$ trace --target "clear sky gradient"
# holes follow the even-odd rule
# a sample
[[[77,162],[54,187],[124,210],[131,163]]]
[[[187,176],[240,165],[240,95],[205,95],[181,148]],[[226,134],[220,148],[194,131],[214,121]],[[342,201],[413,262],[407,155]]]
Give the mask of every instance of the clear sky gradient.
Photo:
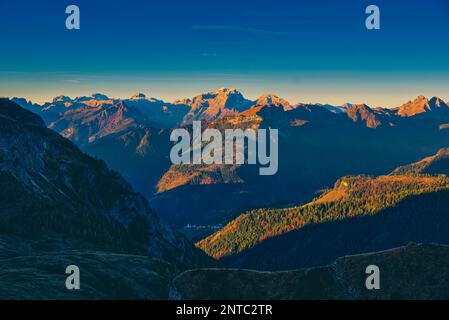
[[[421,94],[449,99],[449,0],[375,0],[371,1],[279,0],[199,1],[176,0],[121,0],[17,1],[0,1],[0,96],[21,96],[40,103],[60,94],[77,96],[100,92],[116,97],[126,97],[137,91],[169,101],[179,98],[192,96],[221,87],[236,87],[247,97],[254,98],[262,93],[273,92],[292,102],[316,102],[338,104],[349,102],[391,107],[396,106]],[[368,31],[365,27],[365,7],[371,4],[379,5],[381,12],[381,31]],[[70,4],[77,4],[81,11],[81,31],[65,30],[65,7]]]

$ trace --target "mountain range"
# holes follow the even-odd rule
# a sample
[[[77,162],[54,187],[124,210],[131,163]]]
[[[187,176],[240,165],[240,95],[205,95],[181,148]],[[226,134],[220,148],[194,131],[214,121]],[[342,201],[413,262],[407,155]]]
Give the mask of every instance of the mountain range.
[[[360,292],[348,295],[350,288],[359,288],[348,278],[372,257],[398,265],[403,262],[422,265],[428,255],[446,264],[446,246],[407,245],[411,242],[449,244],[448,204],[449,182],[448,140],[449,106],[439,98],[427,99],[421,96],[396,108],[372,108],[364,104],[333,106],[322,104],[292,104],[270,93],[251,102],[235,89],[219,89],[196,97],[168,103],[139,94],[127,99],[112,99],[100,94],[72,99],[65,96],[56,97],[50,104],[37,105],[20,98],[0,99],[0,198],[2,202],[0,229],[0,262],[4,268],[1,295],[22,298],[164,298],[229,298],[229,283],[243,283],[242,291],[233,298],[374,298]],[[189,130],[193,120],[202,120],[204,127],[222,130],[229,128],[277,128],[279,132],[279,172],[273,176],[259,176],[257,168],[247,165],[172,165],[169,159],[171,129],[181,126]],[[57,271],[73,261],[90,270],[88,289],[72,294],[58,290],[62,277]],[[403,297],[416,298],[421,296],[407,294],[407,284],[377,298]],[[431,283],[426,289],[432,297],[441,297],[444,287]],[[239,268],[275,271],[311,268],[307,270],[264,274]],[[414,278],[415,283],[423,283],[434,270],[430,268]],[[290,290],[275,285],[285,281],[296,284]],[[311,291],[299,291],[303,281],[310,284]],[[117,281],[98,281],[107,273]],[[35,281],[22,281],[34,274],[41,274]],[[216,287],[207,290],[205,283],[216,283]],[[36,292],[44,286],[45,295]]]
[[[85,152],[104,161],[113,169],[122,174],[136,190],[144,194],[161,216],[178,228],[191,224],[208,226],[222,224],[248,209],[262,207],[277,207],[303,203],[313,197],[316,190],[328,187],[339,177],[351,174],[385,174],[400,166],[430,155],[446,145],[449,134],[446,128],[449,123],[449,108],[445,102],[438,98],[427,99],[422,96],[393,108],[372,108],[365,104],[347,104],[340,106],[301,103],[294,105],[273,94],[264,94],[252,102],[235,89],[222,88],[190,98],[183,99],[170,103],[140,94],[124,99],[112,99],[102,94],[72,99],[65,96],[55,97],[52,102],[39,106],[18,98],[11,99],[24,107],[42,116],[48,127],[73,141]],[[278,128],[281,132],[279,144],[279,170],[277,176],[262,178],[252,166],[191,165],[172,165],[169,158],[171,128],[182,126],[188,128],[193,120],[202,120],[205,127],[212,127],[221,130],[228,128]],[[320,161],[324,157],[329,157],[331,161]]]
[[[36,276],[50,272],[45,266],[52,261],[61,267],[61,277],[64,277],[64,261],[86,265],[90,259],[104,264],[108,260],[117,262],[118,268],[107,267],[122,277],[126,260],[124,255],[139,256],[134,259],[146,264],[154,275],[147,282],[155,281],[155,292],[147,288],[146,296],[159,297],[167,284],[168,275],[205,262],[207,258],[184,237],[160,219],[143,196],[133,191],[132,187],[117,173],[109,169],[103,161],[96,160],[80,151],[74,144],[57,133],[47,128],[40,117],[22,108],[8,99],[0,99],[0,200],[2,204],[0,212],[0,263],[2,267],[2,278],[8,279],[7,283],[1,281],[2,295],[10,293],[12,297],[37,297],[40,289],[35,283],[20,287],[20,281],[9,289],[7,285],[12,279],[29,274],[19,275],[22,267]],[[113,285],[101,287],[96,287],[90,289],[90,297],[101,297],[99,290],[107,297],[107,289],[119,290]],[[67,290],[61,285],[59,291],[52,293],[58,297],[58,292]],[[41,260],[39,256],[47,257],[48,261]],[[123,291],[117,295],[127,297]],[[13,294],[10,290],[19,290]],[[72,297],[81,297],[75,293]],[[51,280],[50,286],[56,284]]]

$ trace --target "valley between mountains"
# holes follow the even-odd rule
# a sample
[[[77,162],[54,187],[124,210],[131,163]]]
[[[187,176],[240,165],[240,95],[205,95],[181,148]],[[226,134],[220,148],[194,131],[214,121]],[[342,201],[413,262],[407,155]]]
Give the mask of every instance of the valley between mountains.
[[[402,105],[388,108],[372,108],[364,104],[347,104],[340,106],[301,103],[294,105],[271,93],[250,101],[235,89],[223,88],[169,103],[139,93],[127,99],[110,98],[102,94],[75,98],[60,96],[45,104],[38,105],[21,98],[0,99],[0,233],[0,298],[189,299],[300,299],[443,298],[447,296],[449,273],[442,271],[449,262],[449,117],[449,106],[441,99],[420,96]],[[259,176],[257,168],[249,165],[172,165],[169,158],[171,129],[179,127],[190,129],[193,120],[200,120],[205,128],[277,128],[279,132],[279,172],[272,176]],[[380,264],[386,270],[384,291],[368,293],[363,290],[364,265]],[[69,292],[63,287],[65,265],[77,262],[86,273],[86,287],[78,292]],[[424,289],[417,293],[410,288],[419,283]],[[414,273],[407,266],[415,266],[421,271]],[[441,282],[433,278],[435,273],[441,274]],[[410,278],[396,276],[407,273]]]

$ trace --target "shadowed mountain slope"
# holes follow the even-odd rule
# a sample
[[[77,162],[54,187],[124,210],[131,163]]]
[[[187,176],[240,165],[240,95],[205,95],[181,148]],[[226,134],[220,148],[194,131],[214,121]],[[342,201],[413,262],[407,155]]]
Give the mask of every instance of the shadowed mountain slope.
[[[89,252],[94,255],[93,260],[102,260],[101,255],[120,254],[140,255],[145,264],[152,264],[150,257],[159,265],[168,264],[167,272],[171,270],[180,270],[206,262],[204,255],[192,246],[186,238],[173,230],[152,210],[144,197],[133,191],[129,184],[115,172],[109,170],[104,163],[84,154],[71,142],[53,131],[46,128],[42,119],[7,99],[0,99],[0,201],[2,205],[0,211],[0,231],[1,235],[0,258],[7,259],[0,262],[10,276],[16,272],[19,278],[22,268],[31,268],[42,263],[44,269],[46,264],[44,256],[48,256],[49,261],[55,261],[60,257],[62,262],[70,259],[63,258],[75,250],[80,260],[73,258],[74,263],[84,261],[83,253]],[[16,286],[10,289],[19,291],[18,295],[26,294],[21,288],[21,282],[17,281]],[[116,259],[123,268],[126,264],[124,258],[120,263],[120,257],[111,255],[109,259]],[[42,260],[31,258],[24,258],[23,255],[32,256],[42,256]],[[153,295],[149,286],[147,295],[155,297],[159,294]],[[22,252],[20,248],[25,247],[29,248]],[[64,268],[60,272],[64,276]]]

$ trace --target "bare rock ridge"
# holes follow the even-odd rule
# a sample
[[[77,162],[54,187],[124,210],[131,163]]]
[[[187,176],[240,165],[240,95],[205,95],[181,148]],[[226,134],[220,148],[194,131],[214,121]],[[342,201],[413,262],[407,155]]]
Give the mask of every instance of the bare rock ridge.
[[[194,97],[188,104],[191,109],[184,118],[183,123],[186,124],[196,120],[203,120],[212,121],[218,118],[216,117],[234,114],[245,110],[255,103],[249,100],[248,100],[238,91],[236,89],[220,88],[220,89],[213,91]]]
[[[434,97],[429,100],[422,95],[417,97],[414,101],[410,101],[397,108],[397,114],[402,117],[408,117],[428,112],[442,111],[447,112],[449,111],[449,107],[444,101],[437,97]]]

